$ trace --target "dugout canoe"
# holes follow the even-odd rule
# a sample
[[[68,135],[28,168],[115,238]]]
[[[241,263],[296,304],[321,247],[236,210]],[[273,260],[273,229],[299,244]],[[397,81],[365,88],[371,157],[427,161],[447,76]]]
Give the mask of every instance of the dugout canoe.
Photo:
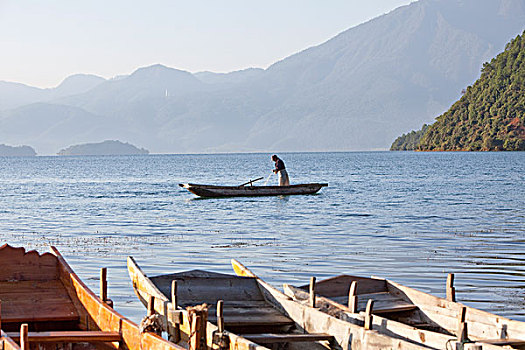
[[[1,331],[0,348],[6,350],[63,350],[117,349],[122,350],[182,350],[183,348],[151,333],[141,333],[138,326],[112,309],[108,304],[108,298],[104,301],[93,293],[78,277],[60,254],[56,248],[51,247],[51,252],[40,254],[33,250],[27,251],[23,248],[15,248],[5,244],[0,247],[0,325]]]
[[[128,267],[135,291],[140,300],[144,303],[153,296],[153,306],[156,312],[163,315],[164,326],[170,336],[187,339],[189,331],[186,307],[203,303],[209,306],[208,320],[206,333],[208,347],[216,346],[217,339],[222,337],[224,349],[239,350],[277,348],[310,350],[308,349],[426,349],[424,347],[366,330],[361,326],[348,323],[297,303],[256,277],[236,261],[232,260],[233,269],[242,276],[195,270],[151,277],[147,277],[130,256],[128,260]],[[222,299],[222,317],[218,317],[216,312],[218,301]],[[219,329],[217,324],[222,324],[225,330]]]
[[[271,303],[288,317],[294,321],[296,325],[305,332],[310,333],[323,333],[331,335],[335,338],[331,344],[331,349],[358,349],[430,349],[429,347],[416,343],[399,339],[382,334],[374,330],[367,329],[363,323],[352,323],[340,320],[315,308],[298,303],[280,291],[265,282],[237,260],[233,259],[230,261],[237,276],[253,278],[256,282],[259,289],[267,301]]]
[[[367,314],[371,315],[371,328],[387,335],[420,343],[436,349],[450,349],[450,344],[458,340],[467,347],[479,346],[483,349],[525,349],[525,323],[509,319],[464,305],[455,301],[454,276],[450,274],[447,280],[447,299],[440,298],[394,282],[386,279],[341,275],[308,285],[297,287],[285,284],[284,289],[286,295],[301,303],[308,303],[314,294],[317,308],[348,322],[365,321]]]
[[[193,193],[201,197],[206,197],[210,198],[217,197],[228,197],[251,196],[268,196],[291,195],[304,195],[317,193],[322,187],[328,186],[328,183],[319,183],[301,184],[286,186],[225,186],[207,185],[186,183],[188,184],[179,184],[179,186],[184,188]]]

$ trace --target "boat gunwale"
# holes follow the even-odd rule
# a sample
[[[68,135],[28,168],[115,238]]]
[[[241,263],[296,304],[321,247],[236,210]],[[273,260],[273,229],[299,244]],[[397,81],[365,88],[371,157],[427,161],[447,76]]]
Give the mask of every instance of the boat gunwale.
[[[293,189],[314,187],[318,187],[320,188],[328,186],[328,183],[314,183],[298,184],[283,186],[276,185],[266,186],[262,186],[254,185],[250,186],[246,185],[242,186],[238,186],[218,185],[198,184],[190,183],[182,183],[178,186],[188,189],[193,188],[205,189],[228,190],[274,190]]]

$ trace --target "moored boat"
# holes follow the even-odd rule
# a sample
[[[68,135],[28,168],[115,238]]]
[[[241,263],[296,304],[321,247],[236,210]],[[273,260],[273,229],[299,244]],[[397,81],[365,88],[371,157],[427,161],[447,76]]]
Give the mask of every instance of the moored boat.
[[[370,278],[345,275],[341,275],[308,285],[297,287],[285,284],[283,289],[287,295],[302,303],[307,303],[315,294],[316,306],[325,312],[349,322],[365,319],[368,311],[372,316],[371,328],[385,334],[424,344],[435,349],[446,349],[452,341],[484,349],[519,349],[525,347],[525,323],[509,319],[470,307],[455,301],[455,290],[453,286],[453,275],[449,275],[447,283],[447,300],[399,284],[389,280],[374,277]]]
[[[239,186],[225,186],[207,185],[186,183],[188,184],[179,184],[179,186],[184,188],[193,193],[201,197],[227,197],[250,196],[268,196],[291,195],[304,195],[317,193],[321,188],[329,185],[326,183],[317,183],[301,184],[286,186],[247,186],[243,185]]]
[[[128,268],[136,293],[144,304],[153,296],[155,312],[164,315],[165,329],[175,337],[187,338],[190,331],[187,312],[184,308],[204,302],[209,305],[207,332],[207,347],[216,346],[217,333],[227,338],[223,344],[228,344],[225,349],[264,349],[274,346],[283,346],[287,349],[421,349],[427,348],[370,331],[359,325],[353,325],[297,303],[258,278],[236,261],[232,260],[234,269],[240,276],[195,270],[157,276],[148,278],[136,264],[133,258],[128,258]],[[216,303],[220,312],[216,313]]]
[[[1,334],[0,343],[3,350],[32,349],[56,350],[63,349],[76,349],[89,350],[93,349],[154,350],[180,350],[184,348],[170,342],[155,334],[146,332],[141,333],[138,326],[112,309],[107,298],[99,298],[80,280],[55,247],[51,247],[51,253],[40,254],[34,250],[26,252],[24,248],[14,248],[4,243],[0,248],[0,324]]]

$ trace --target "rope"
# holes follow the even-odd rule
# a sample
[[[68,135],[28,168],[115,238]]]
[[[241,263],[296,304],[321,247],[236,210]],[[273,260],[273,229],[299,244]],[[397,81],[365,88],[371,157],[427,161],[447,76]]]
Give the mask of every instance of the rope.
[[[140,325],[140,333],[150,332],[154,333],[158,335],[162,335],[162,322],[161,317],[160,315],[155,313],[155,314],[148,316],[146,316],[141,320]]]
[[[264,183],[264,185],[265,187],[273,174],[273,171],[272,174],[271,172]]]

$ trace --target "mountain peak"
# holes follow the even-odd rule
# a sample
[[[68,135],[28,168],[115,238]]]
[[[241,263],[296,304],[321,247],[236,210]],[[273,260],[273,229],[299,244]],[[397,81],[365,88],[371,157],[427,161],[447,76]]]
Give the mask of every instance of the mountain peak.
[[[167,74],[177,74],[192,75],[189,72],[173,68],[160,64],[155,64],[153,65],[139,68],[132,73],[131,76],[159,76]]]
[[[75,74],[70,76],[65,79],[54,89],[56,94],[60,96],[71,95],[82,93],[87,91],[93,88],[106,80],[99,76],[88,74]]]

